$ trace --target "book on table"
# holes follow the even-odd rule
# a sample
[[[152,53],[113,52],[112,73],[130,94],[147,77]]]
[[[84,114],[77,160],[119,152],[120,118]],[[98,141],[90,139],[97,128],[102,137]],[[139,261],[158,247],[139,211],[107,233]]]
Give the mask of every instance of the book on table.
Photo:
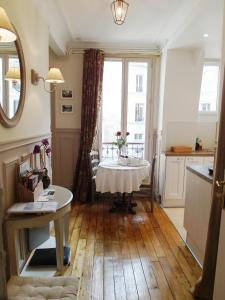
[[[29,214],[36,213],[52,213],[56,212],[58,205],[59,204],[55,201],[49,201],[47,202],[32,202],[20,203],[16,203],[10,207],[7,211],[7,213],[12,214],[26,214],[31,213]]]

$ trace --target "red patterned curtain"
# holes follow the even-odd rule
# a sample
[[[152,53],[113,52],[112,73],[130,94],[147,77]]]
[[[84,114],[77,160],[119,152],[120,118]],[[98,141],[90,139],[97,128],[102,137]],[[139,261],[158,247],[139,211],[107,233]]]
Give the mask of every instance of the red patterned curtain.
[[[89,49],[84,52],[83,75],[82,102],[81,134],[79,152],[75,175],[74,186],[74,193],[75,199],[84,202],[88,201],[90,196],[91,188],[91,177],[89,165],[89,153],[91,150],[96,130],[98,114],[100,107],[101,101],[102,87],[103,73],[104,59],[104,55],[103,51],[96,49]]]

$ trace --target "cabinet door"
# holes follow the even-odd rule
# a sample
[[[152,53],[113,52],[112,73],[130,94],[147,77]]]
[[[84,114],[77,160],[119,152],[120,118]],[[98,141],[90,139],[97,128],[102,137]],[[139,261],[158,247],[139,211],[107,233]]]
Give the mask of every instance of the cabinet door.
[[[183,195],[184,175],[184,169],[185,157],[167,157],[166,161],[165,192],[165,200],[168,199],[183,199]]]
[[[211,166],[213,166],[214,162],[214,157],[212,156],[208,156],[210,157],[204,157],[204,162],[203,160],[204,165]]]
[[[186,187],[186,168],[187,166],[196,165],[200,165],[204,164],[204,157],[198,156],[187,156],[185,162],[185,169],[184,184],[184,197],[185,199]]]

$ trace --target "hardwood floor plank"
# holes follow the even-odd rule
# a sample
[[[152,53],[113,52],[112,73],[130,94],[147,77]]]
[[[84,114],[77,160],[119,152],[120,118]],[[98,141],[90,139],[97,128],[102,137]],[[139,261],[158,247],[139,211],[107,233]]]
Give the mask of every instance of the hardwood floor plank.
[[[151,299],[146,280],[144,275],[144,271],[141,262],[137,248],[135,239],[134,238],[132,230],[132,226],[131,224],[132,218],[126,218],[125,227],[127,227],[127,236],[126,238],[128,243],[131,261],[132,263],[134,274],[139,299],[147,300]]]
[[[78,276],[76,277],[80,277],[82,276],[84,260],[86,247],[86,240],[84,239],[80,239],[78,243],[76,254],[73,264],[72,269],[71,275]]]
[[[81,280],[79,295],[79,300],[86,300],[91,299],[92,283],[93,268],[94,258],[95,241],[91,239],[87,240],[87,241],[85,254],[83,266],[83,271],[82,275]]]
[[[80,283],[79,300],[115,300],[119,299],[126,300],[192,300],[193,298],[190,292],[190,288],[197,280],[202,271],[168,218],[156,203],[153,215],[148,212],[149,200],[140,197],[136,197],[138,205],[136,215],[130,215],[125,212],[109,213],[109,209],[113,203],[111,198],[103,198],[94,203],[86,204],[75,203],[72,208],[69,225],[69,242],[71,249],[71,265],[65,270],[64,275],[71,275],[81,277]]]
[[[125,281],[126,295],[128,300],[137,300],[139,299],[137,291],[136,282],[135,280],[133,268],[130,256],[129,247],[127,242],[126,233],[123,216],[122,217],[119,213],[118,219],[119,231],[118,229],[119,240],[121,247],[121,256],[123,267],[124,277]]]
[[[104,278],[103,274],[104,264],[104,260],[103,241],[97,240],[95,244],[95,252],[93,268],[93,277],[92,284],[91,299],[98,300],[103,300],[103,284]]]
[[[152,262],[152,266],[157,282],[158,288],[160,291],[159,293],[157,289],[157,294],[154,294],[154,289],[151,294],[152,298],[153,299],[168,300],[172,300],[174,299],[166,278],[163,271],[161,266],[159,262]]]
[[[105,240],[104,243],[104,286],[104,299],[113,300],[115,300],[115,290],[113,272],[113,262],[111,241],[109,240]]]
[[[113,274],[114,280],[115,294],[115,298],[118,300],[125,300],[127,299],[126,294],[125,282],[123,268],[121,257],[121,249],[118,241],[112,241],[112,246],[111,244],[112,249],[113,259]]]

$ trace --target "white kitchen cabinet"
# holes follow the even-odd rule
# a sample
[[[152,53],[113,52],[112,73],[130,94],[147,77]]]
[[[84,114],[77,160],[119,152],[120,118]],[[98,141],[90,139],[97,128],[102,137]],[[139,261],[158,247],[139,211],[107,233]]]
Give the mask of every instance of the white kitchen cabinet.
[[[183,189],[184,181],[185,161],[185,157],[179,156],[172,156],[166,158],[166,164],[165,181],[164,198],[163,205],[166,206],[182,206],[184,205],[183,200]]]
[[[187,176],[185,199],[184,222],[184,228],[186,229],[187,233],[186,243],[200,263],[202,266],[204,258],[208,228],[208,227],[212,198],[212,183],[197,174],[194,173],[187,169]]]
[[[184,181],[184,189],[183,198],[185,197],[186,185],[186,178],[187,174],[186,169],[187,166],[196,165],[200,165],[204,164],[205,157],[199,156],[187,156],[185,160],[185,164]],[[185,202],[184,200],[183,203]]]
[[[203,160],[203,164],[209,166],[213,166],[214,162],[214,157],[210,156],[212,157],[204,157]]]
[[[212,156],[199,156],[195,155],[189,156],[188,155],[180,156],[179,155],[175,156],[174,155],[170,156],[163,154],[160,160],[160,172],[159,176],[160,180],[159,185],[160,189],[159,189],[162,201],[162,207],[184,207],[185,202],[186,178],[186,167],[193,165],[209,165],[207,166],[213,165],[214,157]]]

